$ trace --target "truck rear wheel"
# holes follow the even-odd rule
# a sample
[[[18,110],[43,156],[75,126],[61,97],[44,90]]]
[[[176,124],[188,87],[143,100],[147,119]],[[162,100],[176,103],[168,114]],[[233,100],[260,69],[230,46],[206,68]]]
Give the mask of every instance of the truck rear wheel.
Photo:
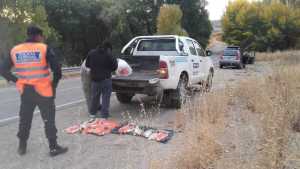
[[[117,98],[120,103],[126,103],[124,104],[129,103],[130,103],[134,95],[135,94],[121,93],[116,93]]]
[[[213,75],[213,74],[210,70],[209,76],[208,74],[207,80],[205,86],[205,90],[206,92],[210,92],[212,87]]]
[[[185,102],[186,102],[188,90],[187,87],[188,89],[188,77],[184,74],[182,75],[181,75],[178,85],[177,89],[174,92],[175,98],[172,99],[172,107],[179,109],[180,109]]]

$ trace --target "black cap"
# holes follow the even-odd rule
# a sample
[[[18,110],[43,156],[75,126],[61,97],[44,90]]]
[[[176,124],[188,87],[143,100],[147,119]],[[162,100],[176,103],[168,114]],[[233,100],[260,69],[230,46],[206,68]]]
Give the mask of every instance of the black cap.
[[[34,26],[29,26],[27,29],[27,34],[28,36],[43,35],[43,33],[42,29],[38,28],[40,27]]]

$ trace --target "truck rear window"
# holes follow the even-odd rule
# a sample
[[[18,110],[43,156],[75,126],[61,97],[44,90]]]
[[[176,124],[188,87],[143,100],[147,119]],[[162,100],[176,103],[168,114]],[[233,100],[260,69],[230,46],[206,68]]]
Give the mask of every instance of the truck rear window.
[[[176,51],[176,46],[175,39],[148,39],[146,40],[141,40],[137,49],[139,51]]]

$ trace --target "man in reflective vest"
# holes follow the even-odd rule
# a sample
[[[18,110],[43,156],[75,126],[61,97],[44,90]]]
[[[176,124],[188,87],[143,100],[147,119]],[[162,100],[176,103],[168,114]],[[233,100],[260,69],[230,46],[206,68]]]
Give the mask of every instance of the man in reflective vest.
[[[45,126],[45,132],[49,142],[50,156],[55,156],[67,152],[68,148],[57,145],[57,135],[56,137],[57,130],[55,124],[55,105],[54,101],[55,97],[55,90],[62,75],[61,71],[61,67],[53,51],[47,47],[47,45],[43,43],[43,33],[41,29],[35,26],[30,26],[27,30],[28,39],[23,43],[16,46],[11,50],[10,57],[5,59],[0,65],[0,73],[5,79],[16,83],[16,86],[21,95],[21,103],[19,115],[20,116],[19,123],[19,130],[17,135],[19,139],[19,143],[18,154],[23,155],[26,153],[27,143],[29,136],[34,110],[37,105],[39,109]],[[16,75],[12,74],[10,69],[15,68]],[[53,81],[51,78],[49,68],[51,68],[53,75]]]

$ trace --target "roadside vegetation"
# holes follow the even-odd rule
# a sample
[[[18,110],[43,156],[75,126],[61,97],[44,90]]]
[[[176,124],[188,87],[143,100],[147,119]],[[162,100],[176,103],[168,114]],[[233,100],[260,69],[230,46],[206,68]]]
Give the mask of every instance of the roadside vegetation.
[[[61,56],[63,63],[68,66],[79,65],[86,56],[89,50],[94,48],[106,39],[111,39],[114,47],[114,53],[118,56],[122,47],[131,39],[136,36],[145,35],[153,35],[157,34],[157,23],[160,7],[164,8],[163,12],[175,8],[161,7],[165,5],[177,5],[175,13],[177,13],[183,17],[177,18],[178,24],[188,35],[200,42],[202,46],[206,46],[212,30],[211,24],[208,18],[208,13],[205,7],[207,4],[205,0],[191,0],[187,1],[177,0],[71,0],[19,0],[15,1],[9,0],[0,1],[0,35],[1,39],[0,50],[0,58],[7,56],[11,47],[23,41],[26,36],[26,27],[31,24],[39,25],[43,29],[46,36],[48,44],[55,48],[57,53]],[[173,15],[168,14],[164,16],[164,22],[173,20]],[[181,34],[181,32],[161,32],[158,34],[170,34],[175,33]]]
[[[183,14],[179,6],[177,5],[165,5],[160,8],[160,10],[159,15],[157,21],[157,34],[161,35],[172,34],[184,36],[186,36],[188,35],[186,31],[182,28],[182,18]]]
[[[222,19],[223,37],[224,41],[229,44],[238,45],[247,50],[254,50],[263,52],[266,51],[273,51],[299,48],[300,40],[300,7],[297,1],[283,1],[274,0],[254,1],[250,2],[246,0],[238,0],[230,2]]]
[[[182,142],[178,143],[177,150],[173,152],[167,158],[156,161],[155,160],[151,162],[151,168],[154,169],[164,168],[167,169],[175,168],[182,169],[205,169],[209,167],[215,161],[221,156],[223,150],[221,145],[216,141],[218,133],[222,132],[225,126],[224,117],[228,111],[228,105],[230,104],[231,96],[229,88],[228,90],[220,91],[213,93],[206,93],[201,97],[196,98],[187,103],[183,109],[177,112],[176,117],[175,128],[177,132],[181,132],[183,133],[180,137],[183,139]]]
[[[265,62],[257,62],[272,70],[261,74],[247,78],[238,83],[237,86],[216,91],[212,93],[206,93],[199,99],[190,102],[182,111],[178,112],[176,126],[182,127],[183,137],[183,141],[178,144],[178,150],[174,152],[166,159],[159,161],[152,161],[152,168],[205,169],[212,167],[219,169],[216,165],[224,167],[228,165],[223,154],[228,148],[219,139],[226,127],[231,125],[225,118],[232,115],[233,111],[238,111],[242,114],[244,113],[246,117],[257,116],[258,121],[246,121],[245,123],[253,123],[252,126],[257,127],[261,134],[257,134],[257,140],[251,143],[256,150],[252,157],[245,156],[246,152],[240,152],[239,157],[231,157],[232,167],[238,169],[248,168],[259,169],[281,169],[285,167],[287,162],[291,157],[295,158],[295,154],[291,154],[288,150],[292,128],[299,118],[300,102],[300,58],[299,51],[288,51],[277,53],[261,53],[257,55],[258,59]],[[238,135],[234,138],[225,135],[226,140],[242,139],[242,136]],[[246,138],[251,139],[251,135],[244,133]],[[233,147],[240,146],[244,147],[248,145],[234,145]]]
[[[263,133],[263,136],[261,144],[262,148],[259,160],[259,168],[266,169],[272,168],[277,169],[285,168],[285,163],[289,158],[290,153],[287,152],[288,149],[289,137],[292,131],[292,128],[299,118],[300,100],[300,94],[299,90],[300,84],[300,58],[299,51],[289,51],[285,52],[280,52],[281,57],[277,57],[279,53],[265,53],[259,54],[258,59],[267,61],[271,66],[273,71],[268,75],[266,75],[262,78],[251,79],[242,83],[238,90],[238,96],[245,100],[248,109],[253,113],[257,113],[260,114]]]

